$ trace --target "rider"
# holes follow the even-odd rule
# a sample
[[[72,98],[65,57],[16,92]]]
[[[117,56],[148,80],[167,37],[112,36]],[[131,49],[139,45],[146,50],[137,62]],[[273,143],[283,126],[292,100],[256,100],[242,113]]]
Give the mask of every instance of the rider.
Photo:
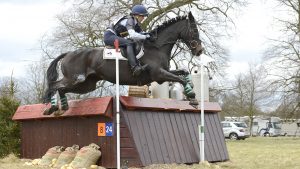
[[[135,5],[132,9],[130,15],[126,16],[124,16],[118,20],[107,29],[104,34],[104,41],[105,45],[108,45],[113,46],[116,39],[118,39],[121,47],[126,47],[128,61],[131,67],[132,72],[134,77],[135,76],[139,76],[140,75],[142,71],[146,69],[147,65],[141,66],[138,64],[135,55],[133,45],[134,47],[134,41],[143,40],[150,38],[151,38],[150,34],[146,34],[142,32],[142,29],[140,24],[144,19],[144,18],[148,16],[148,12],[144,6],[142,5]]]

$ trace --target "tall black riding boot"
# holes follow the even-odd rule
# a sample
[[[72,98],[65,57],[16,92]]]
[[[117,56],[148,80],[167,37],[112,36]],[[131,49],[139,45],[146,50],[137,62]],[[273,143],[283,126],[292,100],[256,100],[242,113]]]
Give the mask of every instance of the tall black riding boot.
[[[141,66],[137,64],[137,62],[134,52],[133,47],[132,45],[128,45],[127,48],[127,58],[129,63],[131,67],[132,72],[135,77],[140,75],[145,68],[146,70],[147,65]]]

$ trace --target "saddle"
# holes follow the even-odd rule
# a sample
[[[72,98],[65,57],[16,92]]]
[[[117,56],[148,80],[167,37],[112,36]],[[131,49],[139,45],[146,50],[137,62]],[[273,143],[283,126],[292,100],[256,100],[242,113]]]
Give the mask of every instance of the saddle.
[[[120,60],[127,60],[127,55],[126,48],[122,47],[120,47],[120,52],[116,52],[116,50],[114,46],[105,46],[104,48],[103,55],[103,59],[116,59],[117,56],[119,59]],[[138,44],[140,43],[136,44],[135,43],[134,47],[136,58],[139,60],[144,54],[144,48],[143,44]]]

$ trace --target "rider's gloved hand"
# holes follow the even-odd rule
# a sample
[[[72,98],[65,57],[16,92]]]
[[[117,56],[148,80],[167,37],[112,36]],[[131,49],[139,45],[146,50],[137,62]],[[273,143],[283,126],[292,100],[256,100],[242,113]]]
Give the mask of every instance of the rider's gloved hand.
[[[146,33],[146,39],[150,41],[150,42],[154,42],[155,40],[155,39],[152,34],[148,33],[147,35]]]

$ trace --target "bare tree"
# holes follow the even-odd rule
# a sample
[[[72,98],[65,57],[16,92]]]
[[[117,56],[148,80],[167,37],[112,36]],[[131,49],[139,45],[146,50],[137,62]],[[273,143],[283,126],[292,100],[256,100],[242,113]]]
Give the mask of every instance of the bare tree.
[[[6,96],[13,99],[17,99],[15,97],[16,94],[19,90],[18,85],[18,81],[13,76],[13,71],[10,77],[7,77],[0,79],[0,96]]]
[[[267,77],[267,73],[266,69],[262,66],[254,65],[250,65],[249,70],[246,74],[239,74],[236,78],[234,84],[233,82],[232,90],[225,94],[225,96],[222,102],[222,109],[224,114],[228,116],[248,116],[250,119],[250,128],[252,128],[252,122],[255,115],[258,115],[263,107],[267,106],[273,93],[269,86]]]
[[[21,85],[19,86],[20,90],[18,93],[18,97],[21,99],[23,104],[32,104],[39,103],[43,102],[43,97],[46,87],[46,83],[45,79],[46,69],[48,65],[48,64],[47,60],[43,59],[41,59],[41,60],[37,62],[33,62],[33,63],[29,65],[26,71],[26,77],[23,79],[19,79]]]
[[[275,78],[273,85],[277,87],[277,91],[282,93],[282,105],[288,105],[292,106],[288,110],[293,111],[288,114],[300,115],[300,0],[275,0],[278,4],[277,8],[279,17],[276,18],[276,23],[280,32],[280,36],[270,39],[270,45],[269,49],[265,52],[265,57],[273,71],[274,72],[270,74]],[[284,98],[288,97],[290,102],[289,104],[286,103],[287,99]]]

